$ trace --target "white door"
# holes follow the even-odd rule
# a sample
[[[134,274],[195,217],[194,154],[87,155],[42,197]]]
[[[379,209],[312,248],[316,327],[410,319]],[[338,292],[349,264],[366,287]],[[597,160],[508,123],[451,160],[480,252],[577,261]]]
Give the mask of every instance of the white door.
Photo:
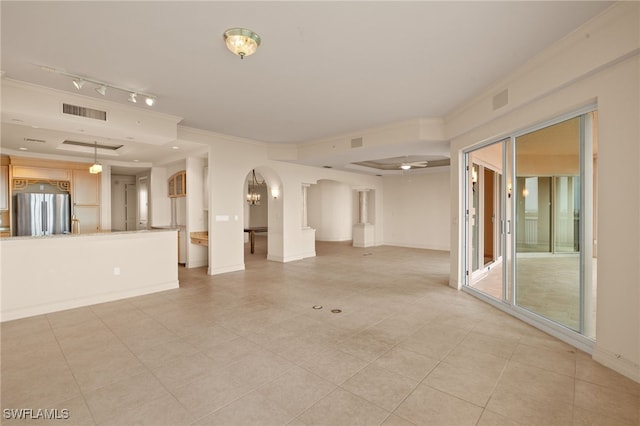
[[[137,212],[138,224],[137,229],[141,230],[148,229],[149,203],[149,199],[148,176],[142,176],[138,178],[137,192],[138,194],[137,201],[137,205],[138,207]]]
[[[127,231],[136,229],[136,222],[138,206],[137,203],[137,188],[135,184],[125,184],[125,228]]]

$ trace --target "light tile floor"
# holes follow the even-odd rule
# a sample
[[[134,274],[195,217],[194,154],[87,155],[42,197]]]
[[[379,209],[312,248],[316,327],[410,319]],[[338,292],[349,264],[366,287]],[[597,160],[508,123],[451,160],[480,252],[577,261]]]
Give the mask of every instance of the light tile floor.
[[[529,253],[523,254],[519,253],[517,264],[517,305],[575,330],[579,330],[580,310],[580,295],[579,256],[575,255],[561,254],[555,255],[551,254]],[[503,263],[497,263],[489,271],[474,276],[470,286],[498,299],[502,299],[503,287]],[[592,279],[589,285],[591,290],[589,302],[586,303],[591,306],[591,315],[585,315],[585,334],[595,340],[597,303],[597,258],[592,260]]]
[[[424,425],[640,425],[640,385],[592,361],[589,356],[464,293],[448,288],[449,258],[445,252],[389,247],[358,249],[343,243],[317,243],[317,257],[284,264],[266,261],[264,239],[258,238],[255,255],[245,254],[247,270],[210,277],[203,269],[180,269],[180,289],[15,321],[2,323],[1,391],[2,424],[127,425],[345,425],[349,424]],[[6,420],[5,409],[69,409],[70,420]]]

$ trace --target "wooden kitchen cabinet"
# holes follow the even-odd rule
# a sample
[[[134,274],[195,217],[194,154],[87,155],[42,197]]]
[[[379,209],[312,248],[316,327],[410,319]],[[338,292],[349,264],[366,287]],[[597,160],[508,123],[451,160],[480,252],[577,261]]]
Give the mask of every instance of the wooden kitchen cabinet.
[[[74,204],[85,205],[96,205],[100,203],[100,174],[92,174],[84,170],[73,170],[73,200]]]
[[[168,180],[168,196],[172,198],[175,197],[186,197],[186,171],[183,170],[178,172],[171,176]]]
[[[74,216],[79,220],[80,226],[80,234],[95,233],[100,231],[100,206],[90,206],[74,205],[73,212]]]
[[[80,221],[80,233],[94,233],[100,231],[100,174],[92,174],[87,170],[73,170],[72,192],[73,210],[73,215]]]
[[[69,181],[71,176],[70,170],[65,168],[51,168],[39,166],[15,165],[14,163],[13,168],[13,178],[27,179],[32,180],[44,180],[65,181]],[[67,164],[69,163],[62,163],[62,166]]]

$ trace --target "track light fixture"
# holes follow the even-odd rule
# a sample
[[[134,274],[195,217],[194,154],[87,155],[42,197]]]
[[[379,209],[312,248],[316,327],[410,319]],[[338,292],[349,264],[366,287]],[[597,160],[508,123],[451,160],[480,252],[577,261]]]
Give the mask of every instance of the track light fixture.
[[[108,89],[114,89],[119,91],[128,93],[128,100],[133,103],[137,103],[137,95],[145,97],[145,102],[147,106],[153,106],[157,97],[151,94],[107,83],[106,82],[82,76],[69,73],[65,71],[46,66],[40,66],[41,69],[45,71],[51,72],[72,78],[72,82],[75,88],[79,90],[88,82],[96,86],[95,91],[104,97]]]

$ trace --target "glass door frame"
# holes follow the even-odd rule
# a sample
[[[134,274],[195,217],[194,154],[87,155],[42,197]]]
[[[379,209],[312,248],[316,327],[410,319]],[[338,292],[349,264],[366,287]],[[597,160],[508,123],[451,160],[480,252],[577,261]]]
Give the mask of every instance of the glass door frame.
[[[587,274],[591,274],[591,263],[593,238],[593,136],[585,134],[592,132],[587,114],[597,112],[597,104],[592,104],[523,129],[500,136],[469,147],[461,151],[462,157],[460,176],[462,193],[461,215],[464,219],[464,228],[461,234],[461,264],[462,290],[586,352],[591,353],[596,341],[586,335],[587,329],[586,313],[592,308],[593,301],[586,303],[585,291],[591,291],[591,285],[587,286]],[[515,188],[516,156],[515,143],[517,137],[569,120],[580,116],[579,136],[580,156],[580,210],[581,214],[579,243],[581,248],[580,259],[580,331],[576,331],[516,304],[516,231],[515,227],[516,205],[512,198],[512,193]],[[471,265],[469,192],[471,188],[471,174],[470,153],[497,143],[503,143],[503,163],[501,205],[502,222],[500,226],[503,252],[503,299],[495,298],[471,287]]]
[[[461,277],[463,277],[463,289],[469,289],[477,296],[487,301],[509,303],[509,294],[507,281],[508,275],[508,259],[510,255],[507,249],[508,245],[507,236],[510,231],[510,221],[507,217],[508,207],[507,197],[505,195],[507,191],[508,179],[511,173],[507,166],[507,153],[512,137],[502,137],[472,147],[463,151],[463,167],[461,180],[464,184],[463,216],[465,220],[463,235],[463,247],[467,247],[463,251],[461,267]],[[498,194],[499,200],[497,209],[500,217],[498,241],[500,252],[502,272],[502,298],[497,298],[475,289],[470,285],[473,277],[473,247],[466,243],[474,238],[471,224],[473,203],[472,198],[473,186],[472,177],[474,164],[470,162],[470,153],[496,144],[502,144],[502,158],[501,162],[502,168],[499,179],[500,184],[494,189]],[[482,179],[478,173],[478,183]]]

